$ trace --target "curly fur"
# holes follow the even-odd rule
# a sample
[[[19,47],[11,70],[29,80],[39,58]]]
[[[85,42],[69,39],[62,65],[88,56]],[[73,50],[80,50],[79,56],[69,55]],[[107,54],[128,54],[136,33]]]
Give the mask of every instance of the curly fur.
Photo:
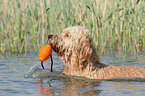
[[[60,34],[52,35],[52,37],[48,39],[48,43],[51,43],[52,45],[53,50],[63,59],[63,64],[64,62],[65,67],[62,71],[62,73],[69,75],[80,76],[95,79],[104,79],[123,78],[130,78],[134,77],[145,78],[145,68],[142,68],[134,66],[112,66],[114,65],[108,66],[104,64],[100,63],[99,58],[97,54],[96,49],[94,46],[93,41],[93,39],[89,31],[90,30],[88,30],[81,26],[73,26],[62,30],[64,31]]]

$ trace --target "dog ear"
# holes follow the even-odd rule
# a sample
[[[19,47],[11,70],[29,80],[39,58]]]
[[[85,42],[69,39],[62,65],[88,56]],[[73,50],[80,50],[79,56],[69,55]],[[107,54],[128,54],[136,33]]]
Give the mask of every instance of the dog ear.
[[[79,57],[79,63],[82,64],[83,64],[84,61],[91,57],[92,53],[92,40],[89,38],[84,38],[86,39],[82,41],[80,46]]]

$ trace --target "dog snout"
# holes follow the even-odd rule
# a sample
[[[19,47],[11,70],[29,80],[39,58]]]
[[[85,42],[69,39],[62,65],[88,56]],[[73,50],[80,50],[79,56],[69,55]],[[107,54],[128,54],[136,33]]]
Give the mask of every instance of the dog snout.
[[[48,36],[48,40],[54,36],[51,34],[49,35]]]

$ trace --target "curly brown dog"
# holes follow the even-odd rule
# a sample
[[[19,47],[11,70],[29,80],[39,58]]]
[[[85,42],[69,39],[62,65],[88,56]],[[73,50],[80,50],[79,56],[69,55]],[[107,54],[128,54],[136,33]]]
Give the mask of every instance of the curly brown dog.
[[[89,30],[88,30],[81,26],[74,26],[72,27],[71,27],[64,29],[62,33],[58,35],[53,34],[48,36],[48,43],[53,45],[52,46],[53,50],[63,59],[63,64],[64,62],[65,67],[62,71],[62,73],[69,75],[80,76],[95,79],[104,79],[123,78],[130,78],[134,77],[141,78],[145,78],[145,68],[138,67],[134,66],[112,66],[114,65],[108,66],[104,64],[100,63],[99,58],[97,54],[96,49],[93,43],[93,39],[91,35],[90,34]]]

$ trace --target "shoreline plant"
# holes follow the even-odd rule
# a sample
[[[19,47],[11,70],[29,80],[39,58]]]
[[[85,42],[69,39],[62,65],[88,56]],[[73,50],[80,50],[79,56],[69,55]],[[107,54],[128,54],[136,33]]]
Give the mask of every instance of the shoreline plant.
[[[124,52],[134,50],[135,54],[141,51],[145,51],[145,26],[144,28],[145,22],[145,0],[124,0],[126,1],[120,0],[1,0],[0,3],[0,51],[2,52],[7,51],[17,53],[23,53],[27,54],[32,49],[36,54],[43,45],[47,44],[47,38],[48,34],[53,33],[60,33],[65,28],[70,26],[81,25],[89,29],[92,34],[97,50],[103,54],[105,54],[107,50],[115,50],[120,52]]]

